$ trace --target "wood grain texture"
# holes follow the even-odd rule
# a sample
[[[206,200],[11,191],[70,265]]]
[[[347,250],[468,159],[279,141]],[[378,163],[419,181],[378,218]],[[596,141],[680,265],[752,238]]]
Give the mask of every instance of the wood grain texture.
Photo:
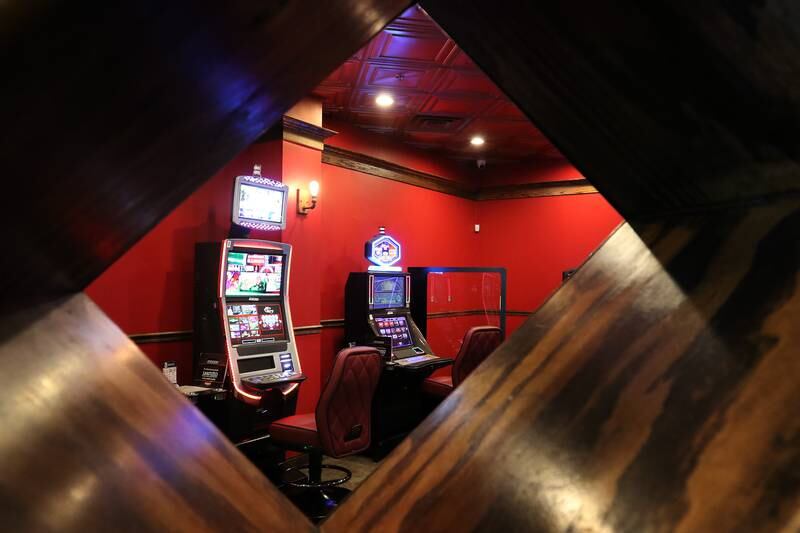
[[[0,380],[5,397],[0,406],[0,503],[0,522],[4,531],[313,531],[313,527],[220,432],[174,389],[125,335],[85,295],[77,295],[7,316],[0,326],[0,363],[3,369]]]
[[[359,172],[432,190],[443,193],[465,198],[473,198],[475,190],[463,184],[424,172],[419,171],[381,159],[356,152],[337,147],[326,145],[323,150],[322,159],[323,163],[349,169]]]
[[[323,527],[325,532],[364,531],[728,532],[797,531],[800,518],[800,360],[797,356],[800,343],[800,199],[768,206],[689,217],[639,227],[639,234],[626,224],[395,451]]]
[[[565,180],[493,187],[481,187],[475,196],[475,200],[495,200],[528,198],[588,194],[598,194],[597,189],[584,179],[577,179],[573,180]]]
[[[482,2],[461,2],[456,10],[449,0],[422,0],[421,4],[432,17],[598,189],[626,219],[740,203],[800,189],[800,85],[789,81],[800,78],[800,3],[793,0],[758,2],[711,0],[699,3],[686,0],[620,1],[498,2],[489,8]]]
[[[408,5],[408,0],[345,0],[334,2],[292,0],[262,2],[197,0],[117,2],[94,0],[77,3],[47,0],[39,2],[12,1],[0,3],[0,62],[3,66],[3,82],[0,86],[0,158],[3,162],[3,179],[12,189],[0,199],[0,224],[6,231],[4,244],[26,263],[21,269],[15,260],[1,262],[0,287],[7,300],[43,298],[81,290],[183,199],[280,118],[287,109]]]
[[[287,141],[318,150],[322,151],[324,147],[324,140],[330,137],[336,135],[335,131],[300,120],[284,114],[282,121],[283,139]]]
[[[598,193],[598,191],[584,179],[567,180],[487,187],[470,186],[364,154],[333,146],[325,145],[322,158],[323,163],[348,169],[378,177],[388,179],[450,195],[477,201],[505,199],[512,199]]]

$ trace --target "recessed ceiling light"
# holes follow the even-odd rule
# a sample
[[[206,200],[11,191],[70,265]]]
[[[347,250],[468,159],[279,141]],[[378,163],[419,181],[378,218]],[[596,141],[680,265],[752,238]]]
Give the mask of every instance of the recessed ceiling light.
[[[473,136],[470,140],[470,143],[474,146],[480,146],[484,144],[485,143],[485,139],[481,136],[475,135],[477,136]]]
[[[376,98],[375,103],[380,107],[391,107],[394,103],[394,98],[390,94],[386,93],[380,93]]]

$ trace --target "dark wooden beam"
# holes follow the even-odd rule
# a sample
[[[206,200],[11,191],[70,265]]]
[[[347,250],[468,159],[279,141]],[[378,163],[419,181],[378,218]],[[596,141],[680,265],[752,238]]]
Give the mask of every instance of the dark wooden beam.
[[[626,219],[740,204],[800,191],[800,85],[786,81],[800,78],[800,13],[794,0],[777,0],[767,3],[715,0],[699,3],[682,0],[618,1],[503,2],[490,8],[479,2],[460,3],[456,10],[448,0],[422,0],[422,6],[505,93],[518,105]]]
[[[432,190],[443,193],[470,199],[474,197],[474,190],[461,183],[430,174],[414,170],[410,168],[364,154],[333,146],[325,145],[322,157],[323,163],[349,169],[359,172]]]
[[[472,187],[465,184],[413,169],[364,154],[329,145],[325,145],[323,152],[323,163],[348,169],[378,177],[472,200],[516,199],[555,196],[598,193],[596,189],[584,179],[567,180],[486,187]]]
[[[323,150],[325,140],[335,135],[338,132],[285,115],[282,120],[282,137],[284,140],[319,150]]]
[[[389,531],[608,531],[636,533],[646,531],[786,531],[795,529],[800,500],[798,469],[800,462],[800,360],[797,356],[799,343],[800,290],[797,279],[800,268],[800,202],[794,201],[767,206],[689,217],[641,227],[639,234],[625,224],[564,285],[400,445],[324,525],[324,532]]]
[[[314,531],[313,527],[211,423],[174,388],[123,333],[85,295],[78,295],[7,315],[0,324],[1,387],[6,395],[0,412],[2,460],[0,464],[0,519],[6,531],[225,531]]]
[[[43,2],[4,2],[0,8],[0,34],[3,82],[0,86],[0,158],[3,162],[3,181],[11,188],[0,198],[0,225],[5,229],[7,257],[0,268],[3,302],[44,298],[82,289],[191,192],[274,123],[294,103],[409,4],[407,0],[348,0],[322,3],[309,0],[270,2],[190,0],[110,3],[93,0],[76,4],[52,0]]]
[[[567,180],[488,187],[481,187],[474,198],[482,201],[487,200],[518,199],[570,195],[593,194],[599,193],[586,179],[576,179],[574,180]]]
[[[800,205],[778,197],[798,191],[798,85],[800,10],[789,0],[762,2],[623,1],[477,4],[426,0],[431,14],[637,228],[624,226],[410,437],[323,526],[326,531],[405,530],[775,531],[795,529],[800,500],[798,353]],[[0,209],[8,253],[2,267],[4,303],[23,308],[0,322],[0,361],[7,400],[2,411],[1,520],[9,530],[204,529],[310,530],[310,525],[168,385],[141,353],[82,296],[35,306],[33,301],[82,287],[200,183],[260,133],[405,5],[405,1],[266,2],[68,2],[6,2],[0,7],[2,156],[6,189]],[[697,211],[695,216],[666,217],[682,211]]]

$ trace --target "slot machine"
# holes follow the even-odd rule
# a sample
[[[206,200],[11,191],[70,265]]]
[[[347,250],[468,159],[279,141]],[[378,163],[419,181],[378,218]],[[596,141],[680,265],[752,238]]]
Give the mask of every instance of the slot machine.
[[[295,413],[299,384],[304,380],[296,345],[288,296],[292,251],[291,245],[273,241],[245,238],[229,238],[221,242],[197,243],[195,250],[195,311],[193,343],[195,384],[199,385],[225,387],[231,394],[227,416],[217,425],[235,442],[264,433],[272,420]],[[281,183],[266,179],[254,172],[255,176],[238,176],[235,184],[233,218],[237,228],[277,229],[285,219],[285,205],[288,189]]]
[[[381,227],[378,234],[365,244],[365,257],[372,263],[367,272],[351,272],[348,277],[345,290],[345,338],[347,342],[363,345],[374,345],[383,340],[390,345],[390,363],[401,367],[416,368],[447,365],[453,360],[441,358],[435,355],[411,315],[411,277],[396,265],[402,256],[400,243],[385,233],[385,229]]]
[[[378,234],[365,243],[365,256],[372,263],[367,272],[350,272],[345,287],[345,341],[351,344],[377,346],[385,355],[385,370],[382,374],[373,400],[372,417],[373,430],[371,452],[375,459],[382,457],[401,439],[417,426],[427,414],[425,399],[421,389],[421,382],[437,369],[452,364],[453,359],[439,357],[434,353],[411,315],[412,294],[409,275],[396,265],[402,256],[401,244],[387,234],[382,226]]]
[[[262,390],[281,384],[299,383],[303,378],[297,353],[288,298],[288,286],[291,256],[291,245],[275,242],[240,239],[228,239],[223,241],[220,255],[219,308],[224,335],[230,380],[238,398],[248,403],[259,403]]]

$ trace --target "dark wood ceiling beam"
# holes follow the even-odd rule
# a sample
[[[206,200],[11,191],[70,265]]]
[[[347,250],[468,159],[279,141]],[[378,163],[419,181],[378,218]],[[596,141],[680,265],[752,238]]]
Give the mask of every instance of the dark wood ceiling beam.
[[[0,383],[6,396],[0,416],[4,432],[0,441],[0,491],[3,501],[0,518],[6,531],[285,531],[314,531],[313,526],[209,421],[176,390],[126,336],[83,294],[6,315],[0,325],[0,364]]]
[[[457,10],[446,0],[423,0],[422,5],[500,88],[508,95],[627,219],[749,202],[769,195],[800,192],[800,89],[791,80],[800,78],[800,10],[792,0],[761,3],[710,1],[700,6],[692,2],[667,0],[606,2],[505,2],[490,9],[481,3],[462,3]]]
[[[1,8],[3,82],[0,86],[0,121],[4,133],[0,140],[3,180],[14,188],[0,200],[0,223],[9,237],[3,242],[14,258],[3,262],[0,285],[5,301],[45,297],[80,290],[198,186],[281,117],[287,109],[409,4],[406,0],[347,0],[339,2],[290,1],[272,2],[189,0],[170,2],[146,1],[129,3],[81,2],[4,3]]]
[[[796,481],[800,454],[798,410],[800,406],[800,332],[796,325],[800,310],[800,290],[796,282],[800,264],[800,203],[796,200],[767,206],[689,217],[633,229],[624,224],[581,268],[403,442],[323,526],[326,533],[369,531],[608,531],[638,533],[645,531],[787,531],[793,529],[800,504],[800,486]]]
[[[486,200],[515,199],[584,194],[593,194],[599,192],[584,179],[565,180],[484,187],[473,187],[463,183],[450,180],[431,174],[414,170],[410,168],[364,154],[325,144],[322,156],[323,163],[427,189],[468,199],[481,201]]]

